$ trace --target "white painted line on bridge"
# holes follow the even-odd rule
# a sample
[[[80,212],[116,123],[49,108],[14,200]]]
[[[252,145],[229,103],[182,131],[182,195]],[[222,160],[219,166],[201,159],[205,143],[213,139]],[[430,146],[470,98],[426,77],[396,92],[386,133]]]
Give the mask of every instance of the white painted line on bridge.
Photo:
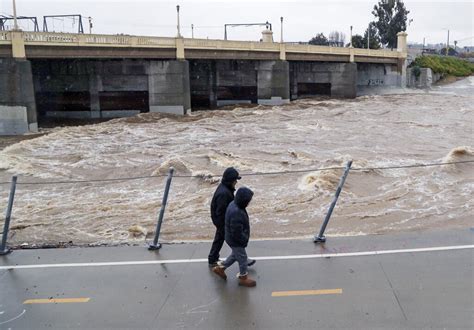
[[[315,254],[303,255],[273,256],[252,257],[253,259],[262,261],[285,260],[311,259],[324,258],[351,257],[370,256],[396,254],[409,253],[434,252],[473,249],[474,249],[474,245],[458,245],[456,246],[446,246],[422,248],[403,249],[393,250],[364,251],[360,252],[336,253]],[[167,264],[176,264],[197,263],[208,262],[208,258],[201,258],[199,259],[172,259],[136,261],[108,262],[71,263],[43,264],[19,265],[14,265],[0,266],[0,270],[31,269],[62,268],[83,267],[97,267],[120,266],[152,265]]]

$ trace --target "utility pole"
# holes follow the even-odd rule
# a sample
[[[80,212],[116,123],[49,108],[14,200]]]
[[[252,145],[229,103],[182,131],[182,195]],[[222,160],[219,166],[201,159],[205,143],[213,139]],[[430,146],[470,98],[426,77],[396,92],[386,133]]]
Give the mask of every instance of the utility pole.
[[[194,24],[191,24],[192,33],[192,37],[194,40]]]
[[[367,43],[367,49],[370,49],[370,41],[369,43],[370,39],[370,22],[368,26]]]
[[[16,0],[13,0],[13,7],[14,23],[14,30],[16,31],[20,30],[19,29],[17,22],[17,17],[16,4]]]
[[[281,36],[280,43],[283,43],[283,22],[284,18],[282,17],[280,18],[281,24]]]
[[[446,56],[448,56],[449,52],[449,31],[450,33],[449,28],[447,34],[447,39],[446,52]]]
[[[354,47],[353,46],[352,41],[352,33],[353,27],[351,24],[350,29],[350,48]]]
[[[180,38],[182,37],[180,31],[180,6],[178,5],[176,6],[177,12],[177,37]]]
[[[92,17],[88,17],[89,25],[89,34],[93,33],[92,32],[92,28],[93,26],[92,21]]]

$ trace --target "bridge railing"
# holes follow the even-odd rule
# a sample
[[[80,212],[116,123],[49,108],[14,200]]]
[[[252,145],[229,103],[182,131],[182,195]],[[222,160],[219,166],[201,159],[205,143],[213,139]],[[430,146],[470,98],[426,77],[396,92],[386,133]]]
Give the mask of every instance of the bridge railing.
[[[265,51],[278,52],[280,49],[279,44],[275,43],[249,42],[251,41],[233,41],[219,40],[197,39],[184,39],[184,44],[185,48],[190,49],[210,49],[231,50],[254,51]]]
[[[1,31],[0,34],[0,43],[9,44],[11,43],[11,34],[7,31]]]
[[[68,46],[115,47],[119,48],[124,47],[157,48],[177,48],[177,38],[163,37],[120,35],[80,34],[66,33],[44,32],[21,32],[26,46]],[[246,51],[281,52],[281,45],[278,43],[269,43],[246,41],[213,40],[205,39],[190,39],[184,38],[182,44],[187,49]],[[404,55],[397,51],[382,49],[377,50],[369,49],[350,48],[288,43],[284,45],[284,52],[289,53],[318,54],[350,55],[372,57],[397,58]],[[0,44],[12,44],[12,32],[8,31],[0,31]]]
[[[104,46],[104,45],[112,47],[132,47],[175,48],[176,46],[175,38],[149,37],[122,35],[108,35],[86,34],[53,33],[49,32],[24,32],[23,36],[26,45],[48,45],[52,46],[56,45],[65,46]]]
[[[338,47],[324,46],[313,45],[299,44],[285,44],[286,52],[297,53],[327,54],[344,55],[350,55],[350,51],[349,48]]]
[[[354,48],[354,52],[356,56],[360,56],[379,57],[383,57],[396,58],[400,56],[399,52],[386,49],[366,49]]]

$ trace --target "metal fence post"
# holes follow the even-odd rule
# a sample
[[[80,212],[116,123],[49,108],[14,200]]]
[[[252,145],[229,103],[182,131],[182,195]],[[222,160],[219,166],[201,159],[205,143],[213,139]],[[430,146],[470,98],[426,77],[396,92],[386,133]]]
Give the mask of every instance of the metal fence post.
[[[158,220],[155,233],[153,244],[149,245],[148,249],[151,250],[157,250],[161,248],[161,244],[158,241],[160,233],[162,223],[168,198],[168,196],[172,179],[174,171],[174,168],[170,167],[169,171],[164,192],[163,198]]]
[[[2,241],[0,247],[0,255],[5,255],[11,252],[11,249],[7,248],[6,243],[7,245],[7,241],[9,229],[12,210],[14,199],[16,188],[17,181],[17,177],[16,175],[12,177],[12,178],[7,209],[6,212],[5,221],[3,230]]]
[[[334,198],[329,208],[328,213],[327,213],[323,224],[318,235],[314,237],[314,242],[317,243],[324,243],[326,240],[324,233],[331,216],[339,196],[341,192],[346,179],[349,172],[352,164],[352,160],[351,160],[347,162],[347,163],[343,174],[338,185]]]

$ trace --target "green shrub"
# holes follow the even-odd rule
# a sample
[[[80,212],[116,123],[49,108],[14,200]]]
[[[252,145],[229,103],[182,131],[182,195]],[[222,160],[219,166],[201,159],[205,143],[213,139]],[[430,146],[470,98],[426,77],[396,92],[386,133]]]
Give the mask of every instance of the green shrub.
[[[421,75],[421,71],[420,66],[416,65],[414,65],[412,71],[416,79],[418,80],[419,76]]]
[[[449,57],[435,56],[421,56],[416,58],[414,62],[411,65],[413,68],[420,67],[431,68],[433,72],[438,73],[444,75],[451,75],[460,77],[464,76],[468,76],[474,73],[474,64],[464,60],[456,58]]]

